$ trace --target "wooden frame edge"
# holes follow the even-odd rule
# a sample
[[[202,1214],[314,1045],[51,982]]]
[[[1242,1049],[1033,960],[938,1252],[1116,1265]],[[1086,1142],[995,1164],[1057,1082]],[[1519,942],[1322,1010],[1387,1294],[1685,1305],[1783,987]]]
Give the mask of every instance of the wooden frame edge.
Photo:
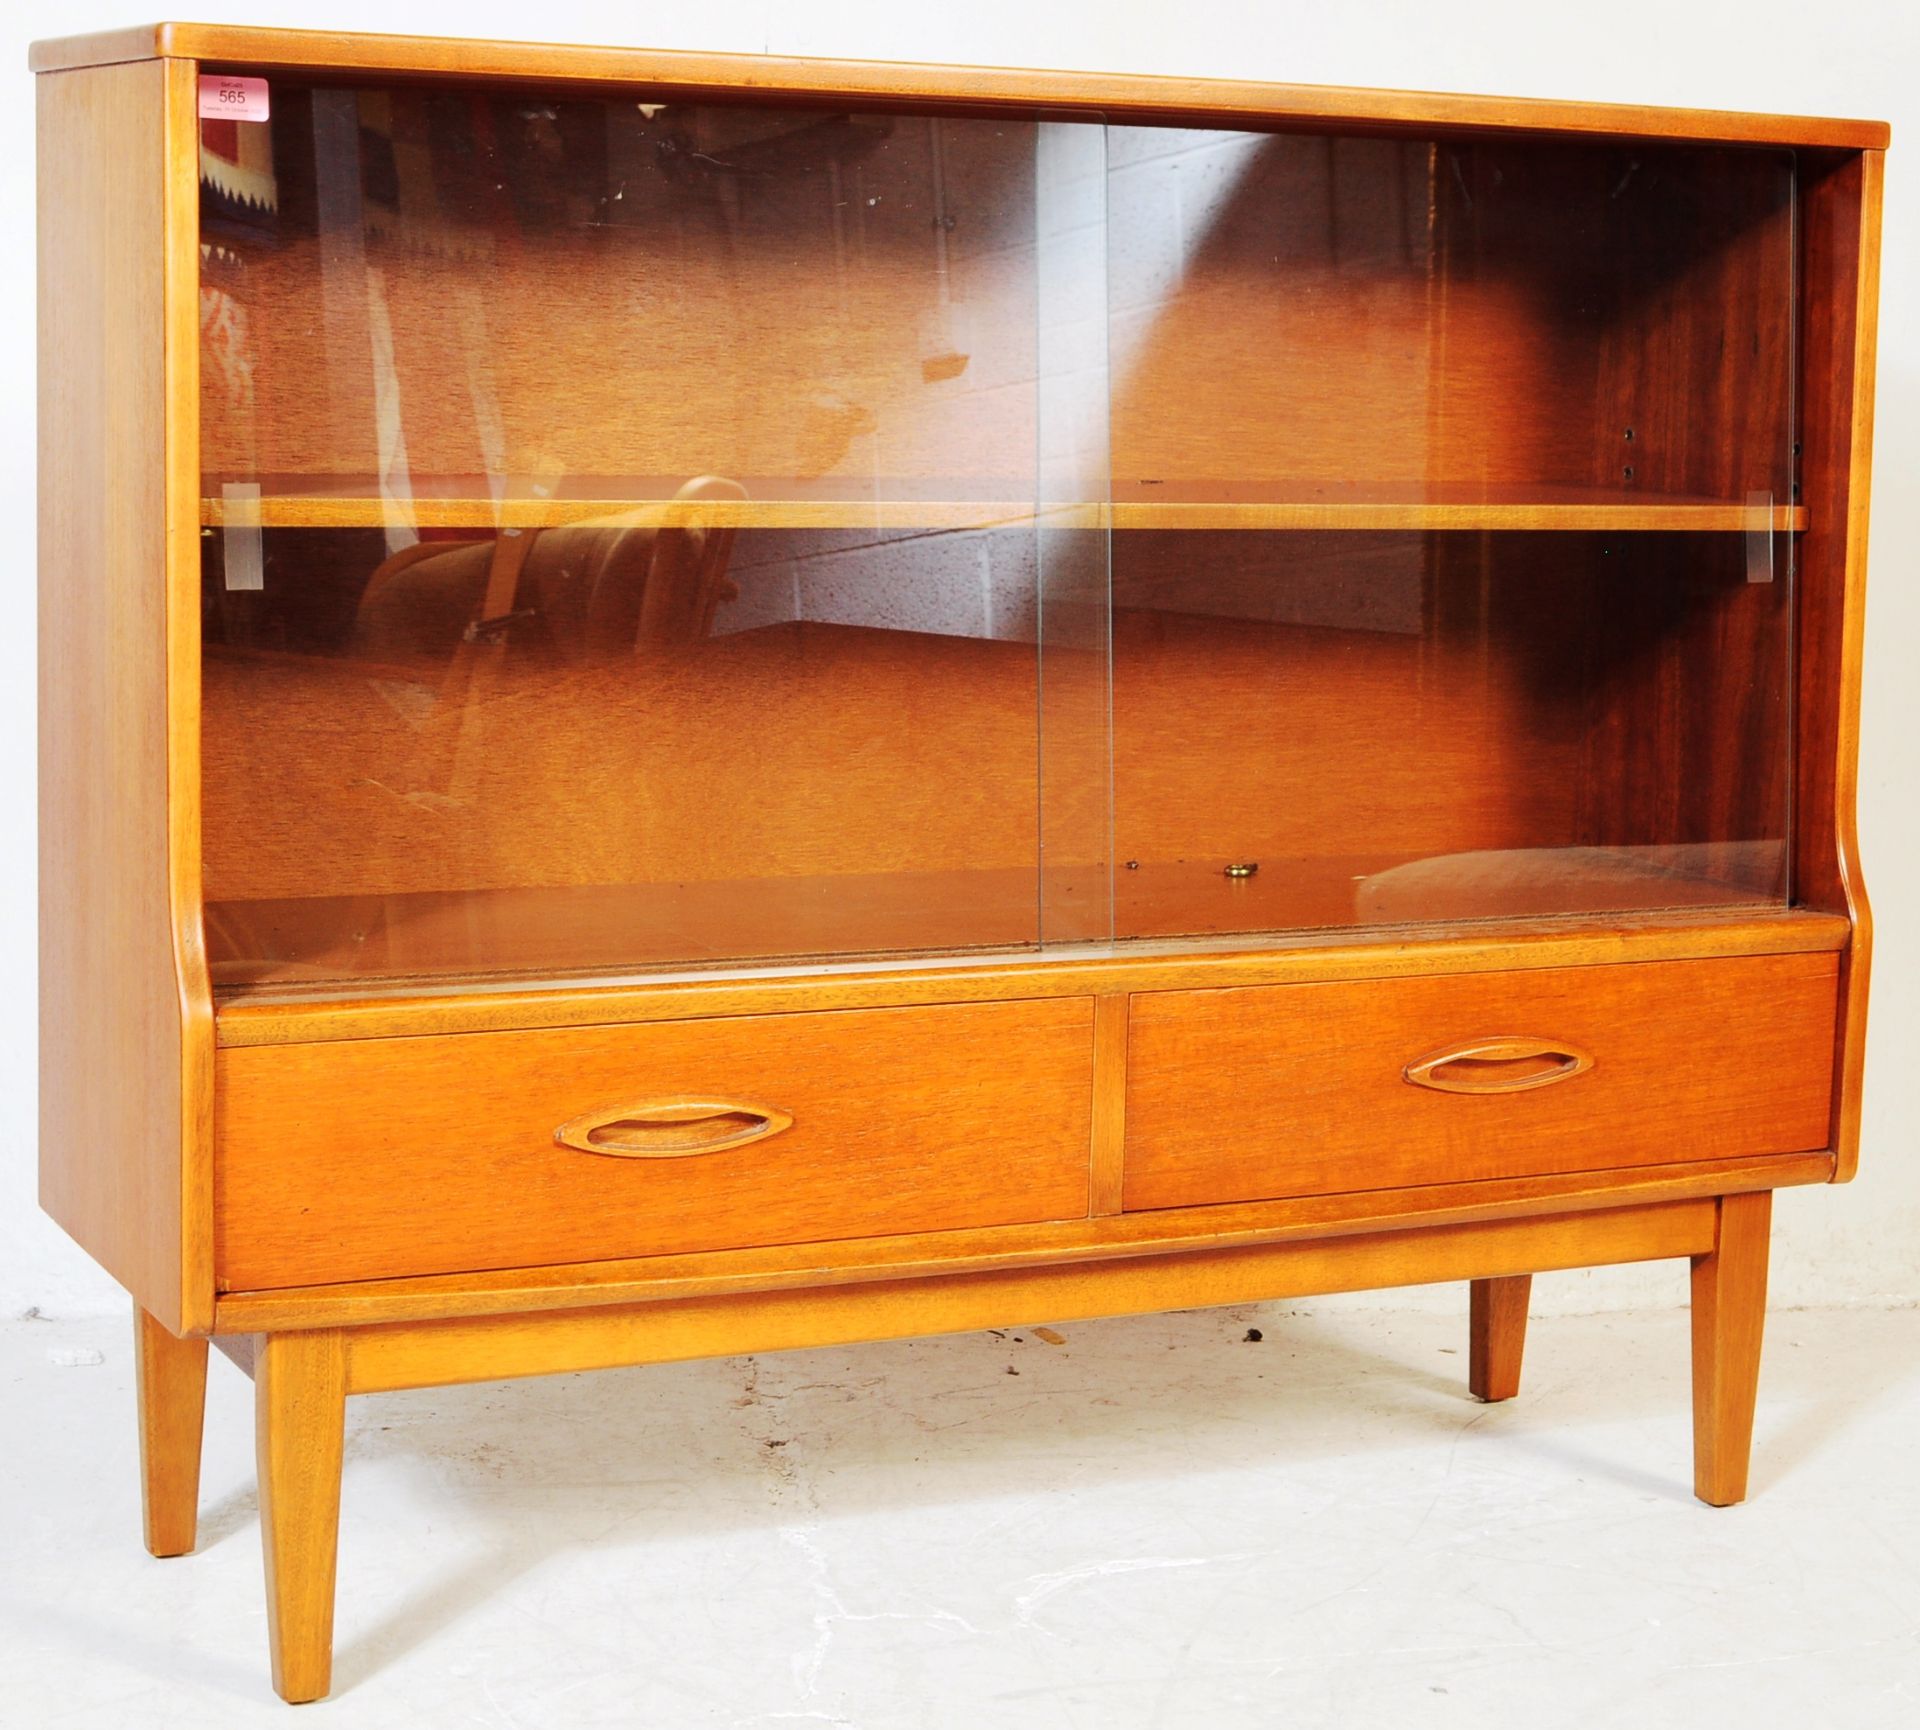
[[[133,57],[39,84],[41,463],[42,1142],[40,1196],[43,1209],[124,1286],[150,1318],[174,1337],[206,1334],[214,1318],[211,1155],[214,1022],[210,981],[201,948],[198,799],[198,161],[193,67]],[[60,765],[49,761],[46,703],[66,687],[46,677],[48,568],[47,501],[57,487],[81,484],[45,471],[70,416],[99,420],[113,435],[92,434],[106,461],[103,487],[86,501],[106,559],[98,569],[55,565],[60,592],[86,593],[99,615],[82,638],[116,671],[88,697],[96,705],[94,756]],[[111,360],[113,388],[99,394],[63,375],[48,351],[48,168],[65,154],[48,150],[49,107],[75,125],[90,149],[117,147],[91,196],[106,200],[120,263],[91,266],[105,321],[85,348]],[[124,1089],[130,1116],[85,1182],[50,1173],[46,1054],[70,1049],[74,1066],[118,1060],[116,1075],[86,1078],[81,1090]],[[110,928],[120,919],[138,960],[85,969],[99,987],[85,1026],[51,1025],[46,958],[51,928]],[[140,810],[138,838],[46,859],[48,789],[62,783]],[[132,788],[109,778],[124,759],[99,740],[112,729],[154,751],[157,775]],[[85,865],[96,868],[91,889],[49,913],[46,884]],[[116,564],[113,549],[131,521],[142,525],[136,568]],[[74,1125],[70,1102],[55,1137],[99,1133]],[[73,837],[56,826],[52,845],[73,847]],[[74,268],[66,245],[50,255]],[[139,892],[130,890],[138,845]],[[184,731],[190,760],[174,751]]]
[[[437,989],[427,981],[413,994],[245,996],[216,1001],[216,1040],[223,1047],[497,1031],[816,1010],[1307,982],[1842,951],[1853,931],[1845,915],[1786,908],[1779,912],[1714,918],[1647,917],[1569,922],[1500,922],[1385,935],[1322,937],[1315,933],[1260,948],[1226,951],[1140,945],[1098,954],[1013,955],[972,963],[923,957],[904,967],[863,964],[703,976]]]
[[[1839,117],[1782,116],[1726,111],[1095,72],[547,44],[176,22],[34,43],[28,61],[36,73],[116,59],[174,56],[225,65],[590,82],[650,82],[677,93],[849,97],[923,104],[1076,108],[1124,119],[1163,114],[1169,119],[1286,122],[1304,126],[1341,124],[1400,131],[1421,127],[1455,132],[1543,133],[1724,143],[1886,148],[1890,130],[1885,122]]]
[[[32,73],[43,74],[166,57],[170,51],[167,43],[168,25],[144,25],[31,41],[28,48],[28,67]]]
[[[1842,630],[1837,755],[1834,794],[1835,837],[1840,883],[1853,924],[1852,939],[1843,962],[1843,1005],[1836,1056],[1834,1126],[1835,1182],[1851,1181],[1858,1169],[1873,928],[1872,913],[1860,862],[1857,821],[1859,724],[1864,658],[1869,519],[1875,402],[1884,152],[1868,149],[1861,157],[1861,205],[1854,329],[1854,358],[1845,555],[1845,610]]]
[[[166,60],[165,186],[163,208],[167,233],[164,326],[166,496],[168,865],[174,963],[181,1021],[181,1332],[203,1333],[213,1328],[215,1309],[213,1190],[215,1017],[204,936],[201,858],[200,657],[199,199],[197,69],[191,61]]]
[[[1095,1217],[1118,1215],[1123,1209],[1127,1060],[1131,999],[1127,993],[1097,995],[1093,1000],[1093,1094],[1091,1118],[1089,1177],[1089,1215]]]
[[[348,1393],[364,1393],[978,1330],[1042,1319],[1064,1321],[1709,1254],[1715,1245],[1720,1201],[1710,1197],[1581,1214],[1479,1222],[1305,1242],[1235,1247],[1092,1264],[1009,1269],[845,1286],[669,1300],[603,1309],[382,1324],[344,1329]]]
[[[1550,1215],[1561,1217],[1829,1181],[1834,1159],[1825,1151],[1610,1171],[1139,1213],[1020,1226],[586,1264],[223,1294],[215,1322],[220,1334],[412,1322],[596,1308],[1063,1265],[1110,1265],[1134,1258],[1206,1253],[1209,1249],[1318,1241]]]

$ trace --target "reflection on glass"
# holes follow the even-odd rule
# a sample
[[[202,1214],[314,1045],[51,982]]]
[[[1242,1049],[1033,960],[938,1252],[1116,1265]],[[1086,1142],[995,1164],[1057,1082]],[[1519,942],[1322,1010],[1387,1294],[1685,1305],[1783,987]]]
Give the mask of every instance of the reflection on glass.
[[[1787,584],[1750,584],[1740,534],[1438,533],[1240,533],[1156,531],[1114,537],[1117,925],[1128,936],[1162,936],[1768,903],[1785,897]]]
[[[1112,411],[1115,931],[1133,937],[1236,933],[1784,901],[1792,529],[1793,166],[1780,152],[1591,144],[1247,134],[1136,127],[1109,130],[1107,208]]]
[[[1101,941],[1114,936],[1111,785],[1112,645],[1109,366],[1104,309],[1107,262],[1107,129],[1082,120],[1044,123],[1038,130],[1036,170],[1038,400],[1035,490],[1038,605],[1042,667],[1040,718],[1041,936],[1049,944]]]
[[[1113,375],[1112,470],[1116,505],[1262,505],[1376,510],[1394,504],[1618,508],[1714,503],[1742,509],[1755,491],[1790,502],[1794,176],[1791,155],[1761,150],[1527,141],[1381,139],[1119,127],[1109,129],[1109,308]]]
[[[215,975],[230,983],[657,966],[757,957],[1029,945],[1038,939],[1037,608],[1032,493],[1035,452],[1035,131],[1030,122],[642,103],[460,88],[301,88],[276,80],[271,124],[206,123],[203,138],[203,455],[206,474],[205,857]]]
[[[270,123],[203,123],[204,862],[215,978],[231,987],[652,968],[1784,901],[1792,567],[1793,161],[1775,152],[1588,142],[1353,138],[587,97],[489,86],[304,87],[276,77]]]

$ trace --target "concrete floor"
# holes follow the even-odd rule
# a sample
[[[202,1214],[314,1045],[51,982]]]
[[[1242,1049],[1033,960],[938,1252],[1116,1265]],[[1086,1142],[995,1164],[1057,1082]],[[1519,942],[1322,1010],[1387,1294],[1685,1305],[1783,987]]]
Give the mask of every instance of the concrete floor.
[[[1327,1303],[1064,1325],[1062,1345],[1017,1332],[361,1399],[350,1404],[334,1696],[297,1722],[354,1726],[658,1727],[858,1726],[858,1730],[1216,1730],[1316,1726],[1895,1727],[1920,1723],[1920,1311],[1796,1312],[1772,1318],[1750,1504],[1718,1513],[1690,1500],[1686,1317],[1675,1311],[1535,1321],[1521,1399],[1486,1409],[1464,1395],[1464,1320]],[[0,1725],[125,1730],[287,1723],[267,1684],[248,1386],[223,1360],[212,1365],[200,1553],[159,1563],[139,1545],[127,1328],[26,1321],[0,1330],[0,1532]]]

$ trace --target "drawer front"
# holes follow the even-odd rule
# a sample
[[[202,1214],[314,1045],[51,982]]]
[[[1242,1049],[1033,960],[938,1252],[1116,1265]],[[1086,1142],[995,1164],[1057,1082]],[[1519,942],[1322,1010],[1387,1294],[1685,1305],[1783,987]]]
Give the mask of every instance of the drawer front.
[[[1079,1217],[1087,1212],[1093,1009],[1085,998],[222,1049],[216,1076],[216,1257],[223,1288],[245,1289],[558,1263]]]
[[[1132,1210],[1815,1149],[1828,1146],[1838,958],[1826,953],[1135,995],[1130,1012],[1123,1205]]]

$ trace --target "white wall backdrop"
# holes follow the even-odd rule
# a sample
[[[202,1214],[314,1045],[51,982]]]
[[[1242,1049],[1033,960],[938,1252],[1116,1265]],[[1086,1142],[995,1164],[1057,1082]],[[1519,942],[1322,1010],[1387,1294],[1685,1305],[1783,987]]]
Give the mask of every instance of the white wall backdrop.
[[[1920,1177],[1906,1055],[1920,1040],[1920,734],[1914,663],[1920,651],[1920,327],[1920,8],[1899,0],[1626,0],[1554,6],[1535,0],[1353,0],[1334,6],[1322,0],[976,0],[937,6],[890,0],[708,0],[693,9],[552,0],[537,8],[494,0],[209,0],[188,15],[235,22],[796,54],[1237,77],[1879,117],[1895,129],[1887,185],[1875,502],[1865,699],[1861,834],[1879,924],[1861,1179],[1847,1189],[1785,1192],[1779,1204],[1774,1295],[1781,1304],[1920,1300]],[[0,106],[0,310],[0,518],[13,528],[0,629],[0,1316],[118,1311],[125,1299],[36,1209],[36,1103],[33,592],[34,450],[33,97],[19,18],[28,12],[34,37],[129,25],[155,9],[144,0],[43,0],[10,11],[2,64],[12,99]],[[1556,1276],[1540,1286],[1539,1306],[1567,1310],[1682,1300],[1681,1270],[1671,1267]],[[1460,1306],[1462,1294],[1440,1290],[1371,1299]]]

